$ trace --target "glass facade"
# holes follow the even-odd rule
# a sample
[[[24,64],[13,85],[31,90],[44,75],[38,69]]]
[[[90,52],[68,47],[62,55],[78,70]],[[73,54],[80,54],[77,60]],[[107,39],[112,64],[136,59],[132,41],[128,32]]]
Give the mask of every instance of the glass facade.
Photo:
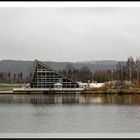
[[[60,74],[56,71],[43,63],[37,60],[35,60],[35,61],[32,74],[32,79],[30,84],[31,88],[54,88],[56,83],[60,83],[62,84],[62,88],[79,88],[79,84],[72,80]]]

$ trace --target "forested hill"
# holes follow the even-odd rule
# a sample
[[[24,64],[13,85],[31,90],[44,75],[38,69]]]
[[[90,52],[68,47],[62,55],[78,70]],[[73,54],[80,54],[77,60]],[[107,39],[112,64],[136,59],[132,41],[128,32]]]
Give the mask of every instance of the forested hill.
[[[65,69],[69,66],[71,66],[77,69],[79,69],[86,66],[87,67],[93,72],[97,70],[110,69],[111,69],[111,70],[116,68],[116,64],[119,62],[111,60],[107,61],[109,60],[105,60],[103,61],[84,61],[72,63],[73,62],[60,62],[44,61],[44,62],[51,67],[57,70],[57,71]],[[30,71],[31,73],[31,71],[34,61],[29,61],[13,60],[1,60],[0,63],[0,72],[8,72],[8,71],[12,74],[16,74],[20,72],[22,72],[24,76],[28,74]]]

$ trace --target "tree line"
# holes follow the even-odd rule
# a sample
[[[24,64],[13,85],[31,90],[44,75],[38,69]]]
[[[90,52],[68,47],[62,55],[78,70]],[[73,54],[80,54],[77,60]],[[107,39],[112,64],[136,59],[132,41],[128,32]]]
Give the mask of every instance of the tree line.
[[[74,81],[88,82],[88,80],[93,81],[99,82],[99,83],[103,82],[114,81],[118,81],[118,83],[123,84],[125,80],[126,81],[130,81],[134,83],[140,84],[140,57],[139,57],[134,60],[134,58],[133,57],[129,57],[126,62],[118,62],[118,63],[115,70],[109,70],[111,69],[105,70],[96,70],[95,72],[91,72],[91,70],[86,66],[83,67],[79,69],[72,67],[72,65],[68,64],[66,68],[67,69],[61,70],[58,72],[60,73],[71,79],[76,80]],[[26,76],[24,76],[22,72],[20,72],[16,74],[12,74],[8,71],[9,72],[0,72],[0,82],[7,83],[29,83],[31,79],[31,73],[30,73]]]
[[[97,82],[102,83],[100,82],[110,81],[114,79],[115,77],[114,78],[115,74],[114,75],[115,71],[116,70],[96,70],[94,73],[92,72],[91,71],[87,66],[81,67],[83,68],[77,69],[73,68],[71,65],[67,65],[67,68],[64,70],[59,71],[61,74],[66,76],[67,77],[76,81],[86,82],[90,81]]]
[[[16,74],[14,73],[15,74],[11,74],[11,72],[7,71],[9,72],[0,72],[0,83],[10,83],[8,84],[13,83],[26,83],[30,82],[31,76],[31,74],[30,74],[26,76],[24,76],[22,72],[20,72]]]
[[[129,57],[126,62],[121,62],[121,61],[116,65],[116,69],[114,70],[109,70],[111,69],[105,70],[96,70],[94,73],[90,71],[91,70],[87,67],[86,66],[80,69],[76,69],[71,66],[72,65],[67,65],[67,68],[64,70],[60,71],[60,73],[68,77],[69,78],[73,79],[77,81],[87,82],[88,80],[93,81],[99,82],[116,81],[120,82],[121,85],[124,81],[129,81],[135,83],[139,83],[140,81],[140,57],[137,57],[135,61],[133,57]]]
[[[117,67],[117,78],[122,84],[123,82],[124,81],[129,81],[135,84],[139,84],[140,82],[140,57],[137,57],[134,61],[134,58],[133,57],[129,57],[126,62],[124,65],[124,63],[118,62]]]

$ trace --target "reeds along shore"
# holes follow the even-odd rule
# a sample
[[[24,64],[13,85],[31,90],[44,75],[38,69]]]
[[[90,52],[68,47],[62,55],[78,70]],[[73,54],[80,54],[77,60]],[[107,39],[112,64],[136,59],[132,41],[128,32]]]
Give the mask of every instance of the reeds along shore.
[[[114,89],[100,90],[90,90],[92,89],[85,90],[80,93],[85,94],[140,94],[140,89],[134,88],[136,89]]]

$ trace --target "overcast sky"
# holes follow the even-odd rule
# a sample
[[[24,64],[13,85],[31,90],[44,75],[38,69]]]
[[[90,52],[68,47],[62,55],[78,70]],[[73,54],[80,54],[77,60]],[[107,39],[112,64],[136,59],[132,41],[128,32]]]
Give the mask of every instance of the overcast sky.
[[[50,8],[52,7],[41,8],[43,7],[38,8],[32,7],[27,8],[22,7],[18,8],[10,7],[0,7],[0,60],[6,59],[23,60],[32,60],[37,59],[43,61],[69,61],[74,62],[78,61],[107,60],[126,60],[130,56],[135,58],[140,55],[140,7],[136,8],[136,7],[131,8],[123,7],[118,8],[104,7],[99,8],[97,7],[80,7],[75,8],[73,7],[58,7]]]

